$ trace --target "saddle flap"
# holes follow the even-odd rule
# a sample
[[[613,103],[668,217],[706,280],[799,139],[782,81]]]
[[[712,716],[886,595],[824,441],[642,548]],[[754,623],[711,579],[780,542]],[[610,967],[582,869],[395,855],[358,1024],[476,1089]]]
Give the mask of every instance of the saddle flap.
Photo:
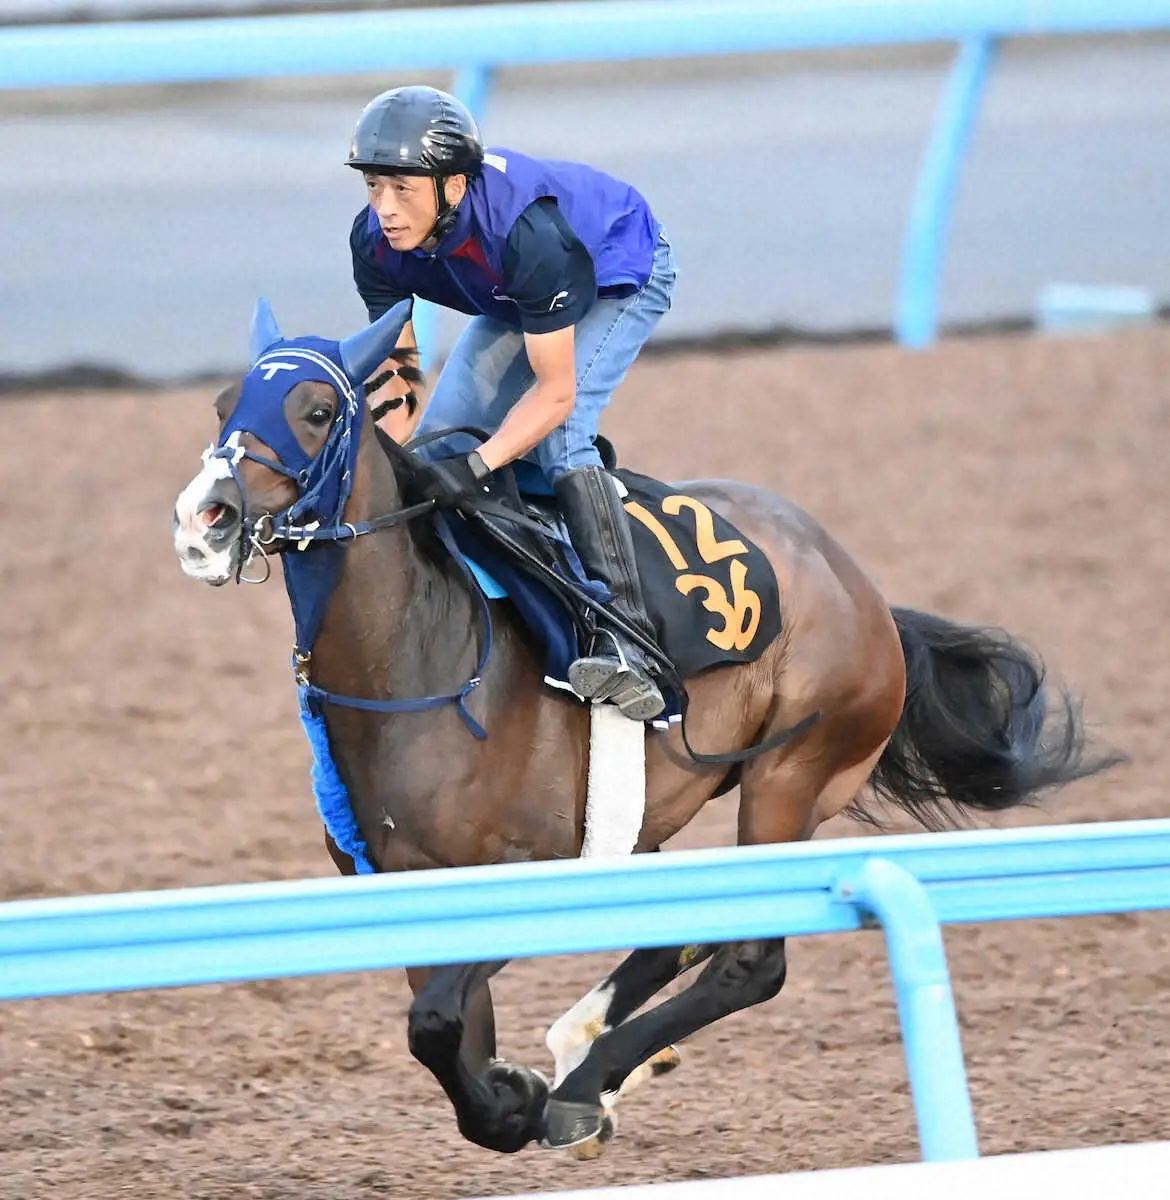
[[[613,472],[626,493],[623,500],[631,525],[644,597],[659,643],[684,680],[716,665],[754,661],[780,632],[781,618],[778,587],[772,566],[762,551],[709,505],[671,485],[624,469]],[[466,520],[452,522],[459,548],[501,583],[526,624],[545,648],[546,678],[563,684],[580,647],[588,644],[596,622],[593,613],[581,603],[574,603],[570,592],[553,587],[518,554],[511,555],[495,540]],[[605,587],[587,579],[569,540],[550,488],[535,469],[503,470],[493,474],[487,497],[526,519],[516,524],[501,515],[483,516],[511,542],[563,579],[572,580],[603,603],[610,599]],[[536,471],[540,484],[531,491],[532,471]]]

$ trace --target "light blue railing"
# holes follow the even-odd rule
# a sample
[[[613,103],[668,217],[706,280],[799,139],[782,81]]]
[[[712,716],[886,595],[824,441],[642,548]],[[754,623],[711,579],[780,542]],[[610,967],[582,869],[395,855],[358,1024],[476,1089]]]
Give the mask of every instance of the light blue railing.
[[[998,39],[1017,36],[1141,31],[1170,27],[1170,0],[622,0],[557,2],[381,12],[8,28],[0,31],[0,88],[222,80],[268,76],[327,75],[395,70],[455,69],[457,93],[478,113],[486,101],[494,66],[677,57],[868,45],[956,42],[960,45],[920,170],[904,240],[894,326],[901,343],[922,347],[935,340],[947,235],[959,173]]]
[[[688,852],[609,861],[569,861],[113,895],[0,903],[0,999],[241,980],[279,976],[844,931],[878,923],[885,929],[923,1155],[928,1161],[977,1157],[977,1141],[940,924],[1170,908],[1170,819],[1139,822],[846,840]]]

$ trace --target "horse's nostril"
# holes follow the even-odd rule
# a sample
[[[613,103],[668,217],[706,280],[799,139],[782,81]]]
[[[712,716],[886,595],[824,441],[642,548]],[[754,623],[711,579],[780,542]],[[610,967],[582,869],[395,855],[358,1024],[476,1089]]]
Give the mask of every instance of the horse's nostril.
[[[240,515],[237,509],[230,505],[219,501],[208,501],[198,509],[197,515],[208,530],[222,532],[230,529],[239,523]]]

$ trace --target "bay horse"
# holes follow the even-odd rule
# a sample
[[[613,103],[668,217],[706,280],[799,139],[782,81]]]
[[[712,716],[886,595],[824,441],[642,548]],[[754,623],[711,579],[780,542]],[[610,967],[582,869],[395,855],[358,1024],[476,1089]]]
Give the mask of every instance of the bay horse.
[[[366,420],[363,381],[389,356],[409,312],[402,304],[343,342],[283,338],[263,301],[253,322],[252,369],[216,399],[221,433],[174,508],[175,547],[186,575],[219,586],[280,554],[298,627],[312,624],[311,649],[298,663],[300,682],[318,688],[328,746],[374,870],[397,871],[576,857],[582,846],[589,744],[589,705],[545,686],[533,641],[508,604],[493,604],[494,646],[482,665],[481,597],[425,519],[431,504],[408,504],[409,455]],[[714,668],[688,681],[690,739],[706,749],[766,748],[735,767],[689,756],[677,728],[646,734],[646,807],[636,852],[654,852],[739,777],[738,843],[781,843],[810,838],[822,823],[846,809],[865,816],[862,788],[934,829],[972,811],[999,812],[1033,800],[1040,791],[1099,771],[1118,759],[1090,753],[1077,708],[1064,690],[1046,686],[1044,662],[1011,635],[889,605],[859,565],[810,515],[779,495],[734,481],[707,480],[676,485],[726,518],[766,553],[780,586],[782,630],[753,663]],[[624,1085],[678,1061],[672,1045],[730,1013],[775,997],[786,979],[785,940],[771,937],[716,945],[637,949],[549,1030],[557,1065],[555,1080],[498,1058],[489,980],[503,962],[410,969],[409,1049],[441,1083],[467,1140],[509,1153],[531,1142],[570,1147],[612,1132],[612,1103]],[[705,961],[693,984],[640,1016],[634,1012],[683,972]],[[342,873],[353,873],[356,860],[326,835],[331,856]],[[770,738],[805,721],[804,732],[767,750]],[[311,584],[317,565],[332,562],[326,586]],[[491,733],[484,741],[468,735],[468,718]],[[411,705],[420,696],[453,702]]]

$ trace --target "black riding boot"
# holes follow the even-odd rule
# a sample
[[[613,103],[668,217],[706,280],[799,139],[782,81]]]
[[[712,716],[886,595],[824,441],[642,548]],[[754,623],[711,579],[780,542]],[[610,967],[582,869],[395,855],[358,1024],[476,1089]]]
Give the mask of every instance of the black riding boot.
[[[604,583],[614,595],[612,606],[618,615],[652,640],[655,635],[644,604],[627,517],[613,479],[603,468],[590,466],[573,470],[556,480],[555,490],[573,545],[589,578]],[[664,709],[663,697],[653,678],[649,660],[641,648],[609,626],[599,629],[587,656],[577,659],[569,668],[569,682],[584,698],[614,702],[628,718],[646,722]]]

